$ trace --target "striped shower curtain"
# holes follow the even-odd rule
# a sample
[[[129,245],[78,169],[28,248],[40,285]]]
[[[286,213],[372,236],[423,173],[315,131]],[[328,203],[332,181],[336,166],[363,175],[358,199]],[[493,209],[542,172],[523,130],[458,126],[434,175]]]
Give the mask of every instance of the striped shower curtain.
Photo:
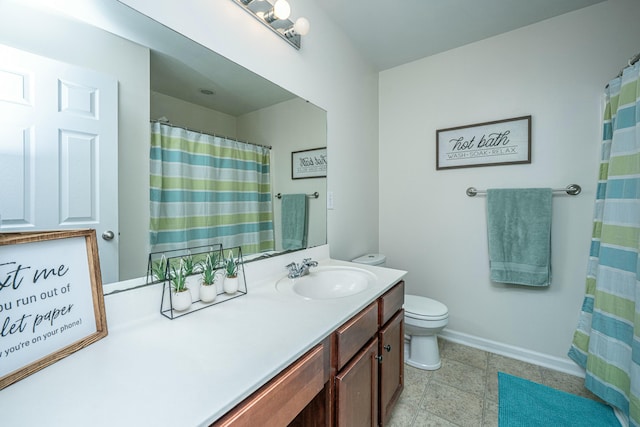
[[[639,82],[640,62],[623,70],[622,76],[611,81],[606,89],[606,104],[603,128],[602,153],[594,214],[593,231],[586,283],[586,293],[569,355],[574,361],[586,369],[585,386],[616,409],[616,413],[621,420],[633,426],[640,426],[640,259],[639,255],[640,245],[640,86]]]
[[[244,254],[260,252],[274,249],[273,216],[270,177],[270,149],[200,133],[162,123],[151,123],[150,175],[150,240],[152,252],[188,248],[220,243],[225,248],[241,246]]]

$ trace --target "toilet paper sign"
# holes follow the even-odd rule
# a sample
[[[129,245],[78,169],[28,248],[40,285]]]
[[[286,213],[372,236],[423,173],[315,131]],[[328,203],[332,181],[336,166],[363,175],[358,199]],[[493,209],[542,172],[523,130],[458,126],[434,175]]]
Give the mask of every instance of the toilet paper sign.
[[[105,336],[107,332],[95,234],[95,230],[69,231],[41,233],[13,233],[0,235],[0,389],[5,387]]]
[[[436,132],[436,170],[444,169],[526,163],[531,163],[531,116],[524,116],[515,118],[438,130]]]

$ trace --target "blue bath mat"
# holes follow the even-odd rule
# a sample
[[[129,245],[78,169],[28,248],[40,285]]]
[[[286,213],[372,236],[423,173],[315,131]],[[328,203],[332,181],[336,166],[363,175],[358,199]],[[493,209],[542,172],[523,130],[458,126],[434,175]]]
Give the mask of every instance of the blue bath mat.
[[[586,398],[564,392],[514,376],[499,372],[498,376],[499,388],[499,427],[543,427],[553,426],[580,427],[578,426],[592,427],[621,426],[611,407],[602,403]]]

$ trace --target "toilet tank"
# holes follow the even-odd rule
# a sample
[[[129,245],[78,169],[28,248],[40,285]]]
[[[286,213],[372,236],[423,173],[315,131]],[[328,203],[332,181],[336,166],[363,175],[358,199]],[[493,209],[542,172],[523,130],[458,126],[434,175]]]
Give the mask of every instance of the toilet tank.
[[[366,254],[352,260],[352,262],[357,263],[371,265],[380,266],[384,266],[386,260],[386,256],[382,254],[372,253],[370,254]]]

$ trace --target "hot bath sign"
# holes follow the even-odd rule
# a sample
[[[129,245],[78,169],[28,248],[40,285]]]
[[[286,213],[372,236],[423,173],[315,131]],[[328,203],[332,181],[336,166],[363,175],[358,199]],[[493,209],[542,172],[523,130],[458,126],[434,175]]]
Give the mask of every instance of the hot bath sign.
[[[488,166],[507,164],[531,163],[531,116],[524,116],[515,118],[438,130],[436,132],[436,169],[443,169],[467,167]]]

